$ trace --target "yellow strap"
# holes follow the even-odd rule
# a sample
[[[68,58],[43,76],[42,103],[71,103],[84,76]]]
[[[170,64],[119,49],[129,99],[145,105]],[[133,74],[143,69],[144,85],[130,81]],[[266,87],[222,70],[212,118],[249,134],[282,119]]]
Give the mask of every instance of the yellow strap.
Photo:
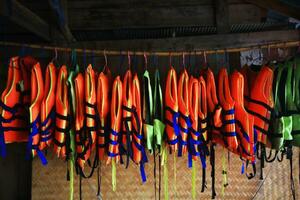
[[[116,164],[114,159],[112,159],[112,188],[115,193],[116,189],[116,184],[117,186],[116,177]]]
[[[70,180],[69,185],[70,187],[69,200],[73,200],[74,198],[74,164],[73,159],[70,159],[69,162],[70,170],[69,168],[70,174]]]
[[[164,198],[165,200],[169,200],[169,196],[168,181],[168,168],[167,164],[168,160],[167,147],[166,149],[165,145],[161,148],[163,148],[162,153],[163,151],[162,156],[162,162],[164,174]]]
[[[195,162],[196,161],[192,160],[192,198],[195,199],[196,199],[196,167]]]
[[[176,161],[177,163],[176,156],[177,158],[175,151],[173,154],[174,156],[174,160],[173,167],[174,171],[173,169],[174,175],[174,194],[176,200],[177,197],[177,180],[176,165]]]
[[[227,169],[226,156],[226,152],[227,152],[225,148],[223,148],[222,161],[222,166],[223,170],[222,172],[223,178],[222,189],[221,194],[223,199],[224,197],[225,191],[225,187],[226,187],[228,183],[227,178]]]

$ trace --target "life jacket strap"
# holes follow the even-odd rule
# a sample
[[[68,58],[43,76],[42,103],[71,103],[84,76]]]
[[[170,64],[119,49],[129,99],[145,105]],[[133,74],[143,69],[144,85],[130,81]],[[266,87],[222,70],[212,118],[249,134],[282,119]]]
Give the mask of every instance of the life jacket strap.
[[[33,144],[33,137],[39,134],[39,129],[38,125],[40,122],[40,116],[38,115],[37,117],[30,125],[31,130],[29,135],[29,139],[27,145],[27,159],[30,159],[32,156],[32,150],[35,150],[37,153],[43,165],[47,165],[48,162],[47,161],[44,155],[39,148],[39,144]]]
[[[192,126],[189,116],[184,115],[183,113],[179,112],[179,119],[180,117],[184,119],[187,126],[187,128],[184,128],[180,123],[179,125],[181,132],[185,134],[188,134],[191,127]],[[182,136],[180,133],[178,136],[179,141],[178,152],[178,156],[181,157],[182,155],[182,148],[183,146],[187,146],[188,144],[188,142],[183,140]],[[193,162],[191,161],[191,159],[189,163]],[[191,166],[191,164],[188,165]]]
[[[248,96],[244,95],[244,99],[249,102],[257,104],[262,106],[267,109],[267,110],[271,112],[273,109],[272,107],[265,103],[251,98]]]
[[[113,158],[114,157],[118,156],[119,154],[120,153],[115,153],[108,151],[108,156]],[[117,146],[118,144],[118,142],[114,140],[110,139],[109,142],[110,145]],[[119,133],[115,131],[112,129],[111,132],[112,135],[115,136],[119,136]]]
[[[180,127],[178,123],[179,113],[172,110],[170,107],[166,106],[165,109],[165,110],[170,112],[172,115],[172,122],[167,119],[165,119],[165,123],[170,126],[174,129],[174,134],[175,132],[176,138],[174,140],[170,140],[169,138],[168,142],[170,145],[174,145],[178,143],[178,139],[177,138],[180,134]]]
[[[41,128],[40,134],[41,138],[40,137],[41,142],[46,142],[50,140],[54,136],[50,135],[53,133],[50,132],[54,126],[55,124],[54,120],[55,118],[55,113],[54,108],[53,108],[45,120],[40,124]],[[51,119],[51,120],[50,124],[48,124],[50,119]],[[45,129],[42,127],[46,127]]]
[[[255,177],[256,175],[256,167],[255,162],[253,162],[251,163],[252,169],[253,171],[248,174],[247,172],[248,166],[250,161],[248,159],[246,162],[246,175],[249,180]]]

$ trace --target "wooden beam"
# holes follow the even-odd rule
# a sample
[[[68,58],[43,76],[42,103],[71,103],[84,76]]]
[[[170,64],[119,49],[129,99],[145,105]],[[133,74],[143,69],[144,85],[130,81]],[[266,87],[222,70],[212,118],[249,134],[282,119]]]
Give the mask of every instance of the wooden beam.
[[[161,39],[149,39],[143,40],[139,39],[135,40],[102,41],[82,42],[77,42],[74,47],[80,48],[93,49],[121,50],[142,51],[191,51],[207,49],[222,49],[229,48],[248,47],[266,44],[279,42],[298,41],[300,40],[300,31],[296,30],[288,30],[284,31],[270,31],[250,33],[226,34],[199,36],[177,38]]]
[[[11,0],[9,4],[8,1],[4,0],[0,0],[0,15],[7,17],[14,23],[33,33],[47,41],[51,41],[52,39],[53,33],[51,28],[48,23],[45,22],[45,21],[15,0]]]
[[[251,3],[260,7],[267,9],[271,9],[289,17],[292,17],[296,19],[300,20],[300,13],[299,8],[292,6],[289,5],[279,0],[243,0],[246,2]]]
[[[128,28],[146,28],[184,26],[213,26],[215,25],[213,1],[209,0],[188,0],[182,1],[178,0],[156,1],[148,1],[132,0],[126,1],[118,0],[114,1],[96,0],[73,0],[68,2],[69,26],[71,30],[106,30]],[[261,8],[249,3],[244,3],[243,0],[228,0],[229,18],[229,24],[248,23],[259,23],[261,20]],[[48,18],[51,13],[48,7],[32,0],[28,1],[25,1],[24,4],[31,8],[42,17]]]
[[[230,32],[229,15],[229,11],[228,0],[214,0],[214,7],[215,23],[217,28],[217,32],[220,33],[228,33]]]
[[[69,27],[68,22],[68,11],[67,7],[68,3],[67,0],[58,1],[48,0],[50,6],[56,18],[57,25],[58,25],[67,42],[74,42],[76,41]],[[58,3],[60,5],[58,5],[54,3]]]

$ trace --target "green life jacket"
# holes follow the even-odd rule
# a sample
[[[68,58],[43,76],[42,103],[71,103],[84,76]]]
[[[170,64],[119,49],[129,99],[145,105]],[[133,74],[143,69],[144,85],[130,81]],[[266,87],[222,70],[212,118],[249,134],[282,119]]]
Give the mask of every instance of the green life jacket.
[[[69,200],[73,200],[74,198],[74,178],[75,158],[76,154],[75,156],[76,151],[75,146],[75,135],[74,131],[75,129],[73,125],[75,124],[71,125],[73,126],[70,130],[70,147],[71,153],[69,163],[69,168],[70,174],[69,172],[70,179],[69,188],[70,186],[69,196]],[[75,119],[76,108],[75,99],[76,101],[75,97],[74,78],[77,74],[79,71],[79,67],[77,64],[75,70],[70,71],[67,81],[68,86],[70,95],[69,96],[70,103],[69,103],[72,116],[70,116],[74,119]],[[72,121],[74,122],[74,120],[71,120]]]
[[[285,92],[284,88],[280,88],[280,86],[284,86],[285,82],[286,75],[287,69],[283,64],[279,64],[281,65],[278,65],[275,71],[276,77],[273,84],[274,88],[273,87],[274,95],[274,109],[272,115],[272,123],[270,127],[270,133],[269,140],[271,144],[271,148],[274,149],[278,150],[283,147],[284,137],[284,132],[290,133],[290,129],[286,130],[283,128],[286,127],[286,120],[290,121],[287,117],[287,120],[283,115],[282,117],[283,111],[284,99],[280,98],[285,96]]]
[[[294,66],[291,66],[291,69],[292,67],[294,72],[293,75],[294,80],[293,83],[293,101],[295,108],[295,113],[291,116],[293,116],[293,126],[292,135],[293,139],[292,143],[294,147],[295,146],[300,147],[300,58],[295,58],[294,61]]]
[[[284,138],[287,140],[293,140],[293,142],[292,142],[296,147],[297,143],[300,147],[299,143],[300,123],[300,114],[295,103],[296,102],[295,97],[295,89],[296,91],[295,84],[296,83],[295,76],[294,63],[290,62],[288,62],[288,69],[287,78],[285,86],[286,92],[285,91],[286,108],[287,114],[289,114],[292,118],[292,128],[291,135],[289,135],[289,138]]]
[[[153,151],[153,142],[154,138],[153,125],[153,101],[151,83],[150,76],[148,71],[147,69],[144,73],[143,78],[143,124],[143,131],[146,138],[147,148],[150,152],[152,155]]]
[[[154,101],[153,112],[154,120],[153,124],[154,128],[154,142],[155,148],[157,148],[161,154],[162,151],[162,142],[165,126],[163,122],[164,117],[163,108],[163,101],[162,90],[161,88],[159,71],[160,70],[156,69],[155,74],[155,80],[154,97]]]
[[[158,69],[155,73],[155,79],[154,96],[153,96],[150,76],[148,71],[146,69],[143,76],[144,87],[143,94],[143,119],[144,121],[143,126],[143,130],[146,137],[147,147],[151,154],[153,153],[154,149],[158,149],[161,153],[162,139],[163,135],[165,126],[163,123],[163,108],[162,91],[160,83],[160,78]]]

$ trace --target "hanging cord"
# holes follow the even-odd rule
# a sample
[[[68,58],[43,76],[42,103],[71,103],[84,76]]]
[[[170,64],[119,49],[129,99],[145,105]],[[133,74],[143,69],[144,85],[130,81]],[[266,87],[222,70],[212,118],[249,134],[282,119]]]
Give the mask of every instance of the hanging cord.
[[[165,200],[169,200],[169,189],[168,185],[169,187],[168,178],[168,153],[166,144],[163,144],[162,151],[162,161],[164,181],[164,198]]]
[[[216,194],[215,187],[215,150],[214,148],[215,144],[211,144],[210,149],[210,159],[211,169],[212,167],[211,171],[212,185],[212,199],[215,199]]]
[[[196,198],[196,172],[197,170],[196,163],[193,159],[192,161],[192,198],[195,200]]]
[[[294,182],[293,173],[293,151],[291,142],[289,142],[287,146],[287,159],[289,160],[290,166],[290,182],[291,188],[293,199],[294,200],[296,199],[296,195]]]
[[[222,198],[224,198],[225,193],[225,189],[228,185],[227,169],[226,158],[226,152],[225,148],[223,148],[222,157],[222,166],[223,170],[222,168],[223,181],[222,186],[222,190],[221,195],[222,193]]]
[[[173,162],[174,160],[173,166],[174,180],[174,198],[177,199],[177,171],[176,167],[177,169],[177,164],[176,164],[177,162],[176,153],[173,153]]]
[[[101,184],[102,178],[101,180],[102,174],[102,169],[101,171],[102,165],[101,161],[99,161],[99,166],[97,170],[97,180],[98,186],[97,195],[98,199],[101,199]]]

